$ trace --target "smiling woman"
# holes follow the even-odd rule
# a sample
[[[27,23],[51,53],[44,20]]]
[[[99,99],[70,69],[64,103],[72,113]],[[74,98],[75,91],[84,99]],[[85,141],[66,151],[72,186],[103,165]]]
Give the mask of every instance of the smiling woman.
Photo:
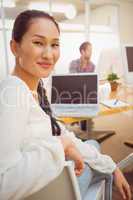
[[[15,21],[13,29],[11,43],[10,43],[12,52],[15,57],[15,65],[13,73],[4,80],[0,82],[0,128],[1,126],[0,136],[3,140],[0,140],[0,199],[5,200],[12,200],[22,199],[37,191],[54,179],[61,173],[65,165],[65,159],[73,160],[75,165],[75,174],[80,177],[84,169],[84,161],[88,164],[87,168],[91,167],[92,169],[108,175],[113,173],[115,178],[115,183],[118,187],[123,197],[126,196],[130,199],[130,190],[128,184],[122,174],[113,161],[109,156],[101,154],[93,145],[85,144],[68,131],[61,124],[57,123],[52,113],[41,79],[42,78],[48,77],[60,55],[59,42],[60,31],[58,25],[53,17],[42,11],[28,10],[19,14]],[[106,199],[111,200],[111,186],[110,184],[107,192],[106,190]],[[7,88],[13,88],[7,92]],[[37,96],[31,93],[32,90]]]
[[[37,18],[33,20],[30,23],[30,27],[29,31],[26,32],[21,39],[21,42],[19,42],[20,38],[15,35],[15,31],[14,29],[13,36],[13,40],[12,38],[11,45],[12,51],[16,57],[16,62],[17,64],[14,70],[14,74],[19,72],[22,71],[27,77],[33,75],[35,79],[38,79],[43,77],[47,77],[53,69],[53,67],[59,57],[59,31],[53,22],[47,19],[39,18],[35,17]],[[24,23],[23,21],[19,24]]]

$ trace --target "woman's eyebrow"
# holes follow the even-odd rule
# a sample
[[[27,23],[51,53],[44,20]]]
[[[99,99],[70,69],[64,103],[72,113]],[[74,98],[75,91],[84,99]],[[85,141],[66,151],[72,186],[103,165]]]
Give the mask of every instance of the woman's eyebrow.
[[[33,37],[38,37],[42,39],[48,39],[46,37],[38,34],[34,34],[36,35],[33,35]],[[58,41],[59,41],[59,38],[54,38],[51,40]]]

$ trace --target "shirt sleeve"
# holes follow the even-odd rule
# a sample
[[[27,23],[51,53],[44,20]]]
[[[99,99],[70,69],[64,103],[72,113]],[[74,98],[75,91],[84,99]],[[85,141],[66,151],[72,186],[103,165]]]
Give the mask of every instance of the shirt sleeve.
[[[84,159],[84,161],[88,163],[91,168],[103,173],[111,174],[116,169],[116,165],[115,163],[110,156],[103,154],[100,153],[95,146],[83,142],[74,135],[74,133],[69,131],[60,123],[61,128],[62,130],[62,134],[66,134],[69,138],[71,138],[82,155]]]
[[[0,85],[0,125],[1,129],[0,134],[1,138],[0,143],[0,181],[1,187],[0,194],[0,198],[4,200],[12,198],[15,199],[23,198],[28,195],[40,189],[46,185],[60,174],[64,167],[65,163],[65,159],[63,147],[61,143],[57,138],[52,136],[47,138],[32,138],[25,141],[27,133],[27,126],[29,117],[30,109],[30,100],[29,95],[31,95],[30,91],[26,87],[19,79],[12,78],[1,82]]]
[[[93,62],[92,64],[92,72],[95,72],[96,68],[96,66]]]
[[[69,73],[76,73],[77,72],[76,69],[76,63],[73,59],[73,61],[71,61],[69,68]]]

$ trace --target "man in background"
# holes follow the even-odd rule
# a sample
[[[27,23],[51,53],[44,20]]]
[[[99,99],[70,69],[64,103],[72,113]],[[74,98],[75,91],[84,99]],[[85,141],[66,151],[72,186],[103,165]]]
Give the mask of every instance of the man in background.
[[[84,42],[80,45],[79,50],[81,55],[80,58],[76,59],[77,60],[72,60],[70,64],[69,71],[71,73],[79,73],[94,72],[95,70],[95,65],[91,62],[92,48],[92,44],[90,42],[86,41],[87,42]]]
[[[90,42],[86,41],[84,42],[80,45],[79,50],[81,55],[80,58],[76,59],[77,60],[72,60],[70,64],[69,71],[71,73],[81,73],[94,72],[95,70],[95,65],[91,62],[92,48],[92,44]],[[89,121],[83,120],[80,122],[80,126],[82,130],[86,130],[87,128],[87,123],[91,122],[90,123],[89,125],[92,126],[92,120],[87,120]]]

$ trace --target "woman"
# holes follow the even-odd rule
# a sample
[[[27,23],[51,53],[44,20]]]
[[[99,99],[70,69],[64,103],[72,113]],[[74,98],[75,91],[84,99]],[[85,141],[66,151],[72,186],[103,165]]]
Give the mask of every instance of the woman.
[[[37,191],[46,185],[61,173],[64,167],[66,158],[74,160],[75,166],[75,172],[77,176],[81,175],[83,171],[85,161],[93,169],[101,173],[114,174],[115,183],[124,199],[131,199],[130,189],[128,184],[120,171],[116,166],[112,159],[108,156],[100,154],[98,150],[92,145],[85,144],[74,136],[73,134],[65,130],[63,126],[59,126],[53,117],[52,117],[48,102],[46,98],[45,91],[42,86],[41,78],[48,77],[60,55],[59,42],[60,31],[58,25],[54,19],[46,13],[39,11],[32,10],[23,12],[15,19],[14,27],[12,32],[11,49],[15,57],[15,67],[13,73],[0,83],[0,124],[1,130],[0,134],[2,139],[0,145],[0,172],[1,176],[0,183],[0,199],[4,200],[13,199],[13,200],[23,198]]]

